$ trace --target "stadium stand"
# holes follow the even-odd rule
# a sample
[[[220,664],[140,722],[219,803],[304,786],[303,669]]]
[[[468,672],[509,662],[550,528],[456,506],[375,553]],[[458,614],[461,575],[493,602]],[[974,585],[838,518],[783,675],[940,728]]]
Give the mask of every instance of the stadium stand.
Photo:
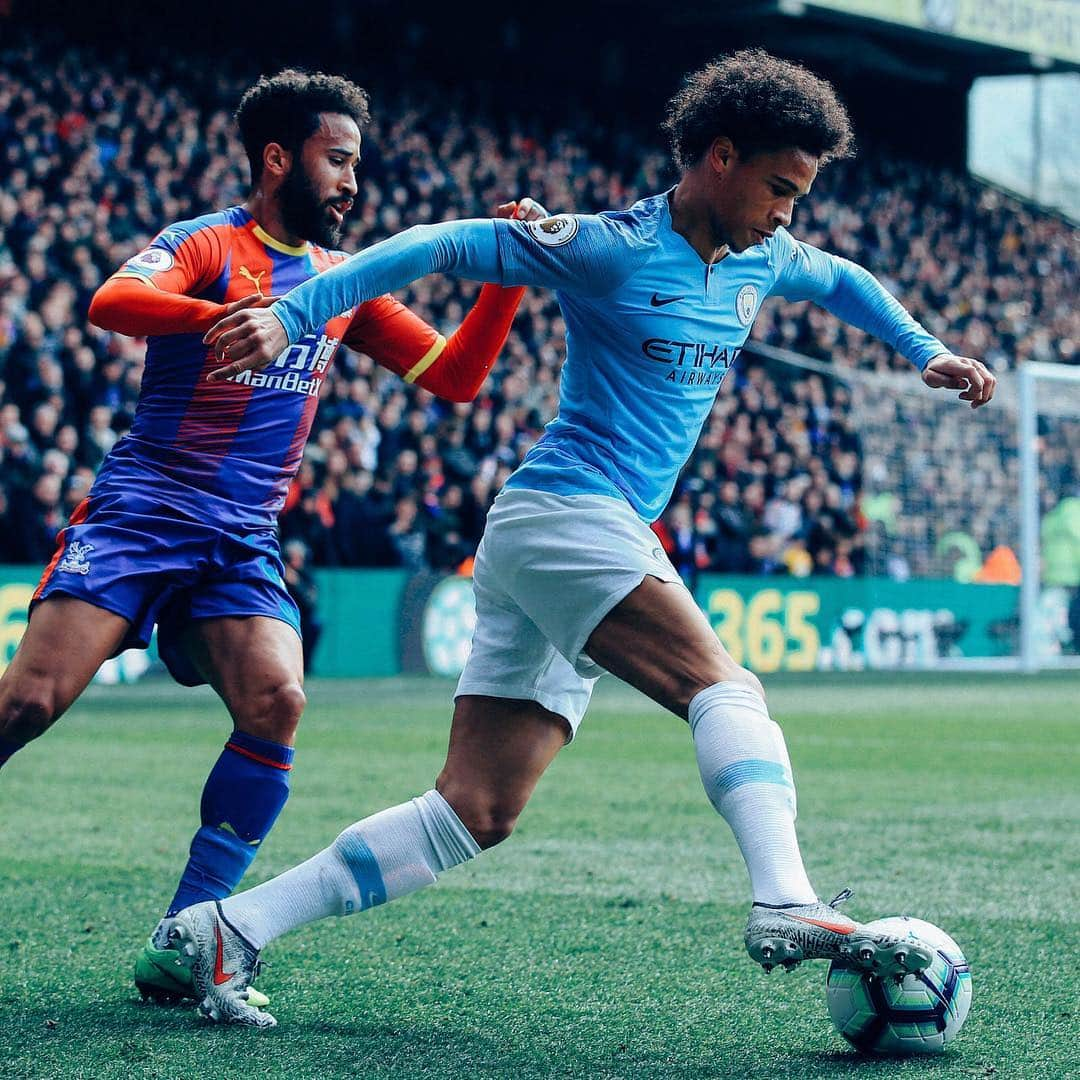
[[[85,319],[90,297],[105,277],[167,224],[243,200],[247,168],[229,114],[246,83],[189,60],[175,60],[137,77],[71,49],[55,54],[25,43],[0,50],[0,562],[45,563],[68,513],[83,498],[104,455],[131,423],[142,370],[144,343],[97,330]],[[342,352],[323,397],[309,448],[281,518],[282,538],[304,542],[315,564],[453,569],[472,556],[493,496],[554,412],[566,330],[551,295],[529,293],[494,376],[472,406],[446,404],[378,369],[363,355]],[[800,209],[792,232],[869,267],[957,352],[981,357],[1000,373],[1028,359],[1077,363],[1080,316],[1071,302],[1077,277],[1074,232],[1068,224],[964,177],[865,147],[856,162],[831,165]],[[680,570],[851,576],[866,572],[871,523],[862,511],[864,446],[848,383],[821,372],[781,372],[748,356],[722,393],[657,532]],[[648,132],[603,154],[583,130],[549,128],[503,135],[498,118],[414,82],[405,96],[376,95],[376,121],[366,135],[360,194],[344,247],[358,249],[416,223],[485,214],[509,196],[530,194],[552,208],[588,212],[626,204],[671,182],[666,156]],[[907,365],[887,349],[811,306],[772,303],[756,325],[753,340],[785,347],[846,371],[891,372]],[[410,289],[406,301],[437,326],[457,325],[478,287],[445,279],[427,279]],[[1008,475],[1012,450],[990,446],[987,476]],[[932,460],[941,447],[925,431],[917,451]],[[909,557],[909,570],[929,572],[929,565]],[[939,532],[971,523],[945,520]],[[988,510],[986,539],[997,542]]]

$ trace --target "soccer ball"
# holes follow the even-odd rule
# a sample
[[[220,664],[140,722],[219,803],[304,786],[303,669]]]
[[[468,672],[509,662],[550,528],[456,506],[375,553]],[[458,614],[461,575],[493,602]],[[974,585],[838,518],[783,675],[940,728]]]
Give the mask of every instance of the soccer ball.
[[[972,987],[970,968],[958,945],[943,931],[929,923],[905,916],[882,919],[868,924],[866,930],[917,939],[936,949],[933,963],[922,973],[905,975],[902,980],[866,974],[834,960],[827,975],[827,1005],[834,1024],[846,1040],[863,1053],[891,1054],[940,1053],[959,1031],[971,1007]]]

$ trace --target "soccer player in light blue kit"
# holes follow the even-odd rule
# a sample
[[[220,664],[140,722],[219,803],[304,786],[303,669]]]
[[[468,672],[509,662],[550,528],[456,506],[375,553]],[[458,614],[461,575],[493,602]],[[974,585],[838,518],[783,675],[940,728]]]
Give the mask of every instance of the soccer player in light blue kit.
[[[225,364],[211,379],[264,366],[311,327],[346,309],[433,272],[555,289],[569,330],[559,413],[507,483],[490,513],[475,565],[477,621],[472,653],[457,689],[448,759],[432,791],[351,825],[322,853],[271,881],[216,904],[201,904],[178,916],[175,932],[211,1019],[271,1027],[275,1020],[243,999],[261,948],[282,933],[319,917],[362,910],[433,883],[440,874],[506,838],[545,768],[576,731],[598,675],[609,670],[688,722],[709,801],[732,827],[749,872],[753,901],[745,939],[750,956],[768,969],[809,959],[843,959],[864,970],[893,975],[924,969],[933,954],[925,944],[871,933],[835,909],[819,900],[804,870],[795,832],[795,791],[783,733],[768,713],[761,683],[727,654],[648,528],[665,506],[721,386],[768,295],[812,301],[900,350],[930,387],[956,389],[975,408],[991,400],[995,380],[979,361],[952,356],[861,267],[796,241],[784,229],[824,160],[848,153],[849,119],[831,87],[805,70],[756,50],[722,58],[693,75],[671,103],[666,125],[682,175],[677,187],[620,211],[591,216],[561,215],[526,225],[511,221],[466,221],[411,229],[310,280],[268,309],[240,312],[218,323],[206,336]]]

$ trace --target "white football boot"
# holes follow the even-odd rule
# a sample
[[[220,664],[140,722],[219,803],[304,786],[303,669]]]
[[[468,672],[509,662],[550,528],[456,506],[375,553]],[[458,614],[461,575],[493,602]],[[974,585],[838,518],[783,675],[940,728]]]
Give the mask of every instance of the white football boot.
[[[882,976],[900,977],[925,970],[934,958],[934,949],[924,943],[870,930],[837,911],[835,907],[852,896],[851,890],[844,890],[828,904],[819,902],[802,905],[769,905],[756,903],[752,906],[744,938],[747,952],[768,973],[778,964],[791,971],[804,960],[822,959],[841,962],[855,969]]]
[[[265,996],[251,986],[260,969],[258,952],[226,919],[217,901],[197,904],[181,912],[175,917],[169,932],[169,940],[192,975],[194,988],[200,1001],[198,1011],[205,1018],[213,1022],[245,1025],[260,1028],[273,1028],[278,1021],[260,1006],[267,1003]]]

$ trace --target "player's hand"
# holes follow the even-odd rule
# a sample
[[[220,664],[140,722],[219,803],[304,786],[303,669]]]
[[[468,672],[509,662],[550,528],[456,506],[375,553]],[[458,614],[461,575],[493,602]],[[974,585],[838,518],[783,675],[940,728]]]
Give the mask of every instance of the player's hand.
[[[495,213],[496,217],[530,221],[540,220],[550,216],[547,210],[535,200],[526,197],[518,201],[513,201],[497,206]]]
[[[974,409],[986,404],[992,399],[996,386],[996,379],[983,363],[974,359],[943,353],[933,358],[927,365],[922,374],[923,383],[934,389],[944,389],[961,390],[960,400],[968,401]]]
[[[225,380],[246,370],[258,370],[266,367],[289,346],[289,342],[282,324],[268,308],[255,306],[238,311],[223,318],[213,325],[203,338],[204,344],[212,346],[218,359],[226,361],[225,365],[210,372],[206,379],[211,382]]]

